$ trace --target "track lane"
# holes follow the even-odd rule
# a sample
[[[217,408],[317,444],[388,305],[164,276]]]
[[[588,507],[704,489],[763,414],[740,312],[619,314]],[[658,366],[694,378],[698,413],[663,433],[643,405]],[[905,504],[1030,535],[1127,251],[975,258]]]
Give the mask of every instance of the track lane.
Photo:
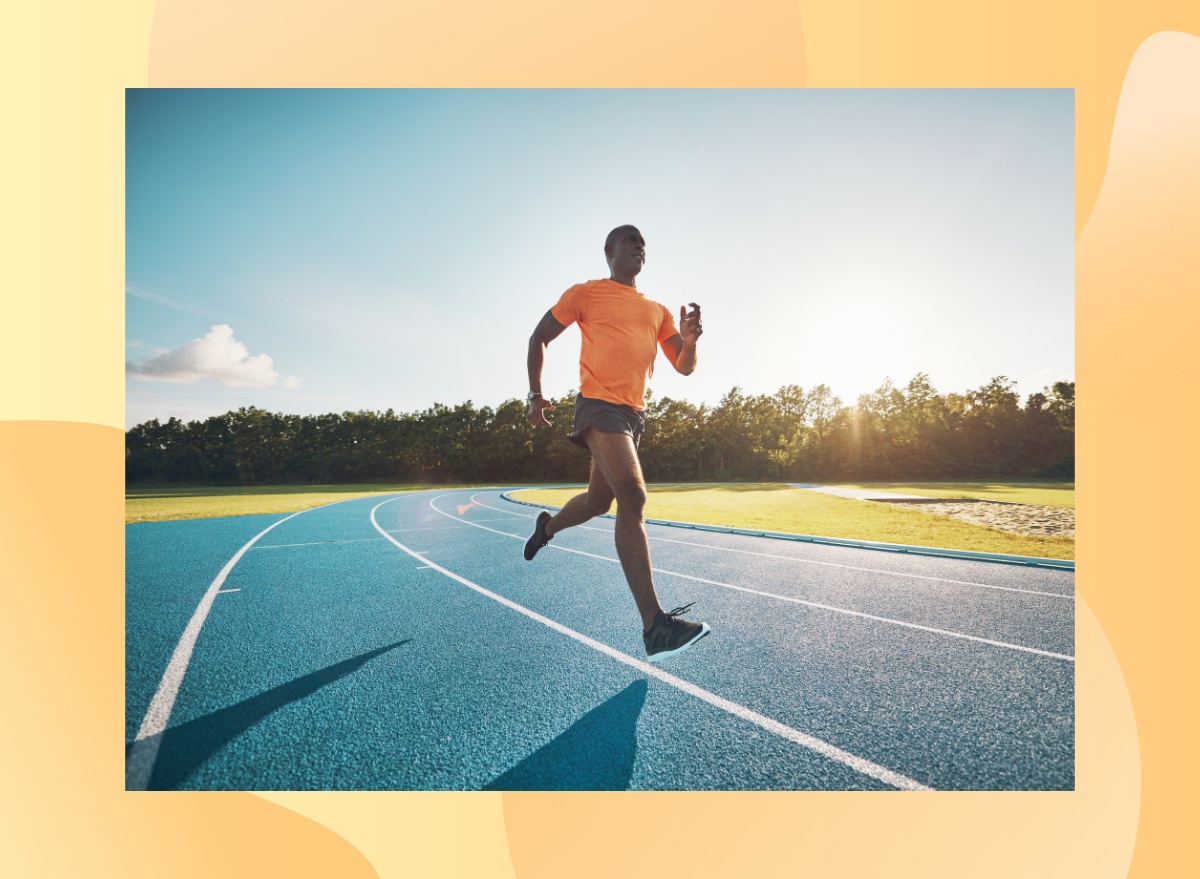
[[[738,555],[791,560],[799,565],[810,565],[888,575],[898,578],[1036,595],[1074,601],[1074,572],[1068,569],[987,563],[981,568],[979,559],[960,559],[785,540],[757,535],[698,529],[685,525],[670,526],[647,523],[647,533],[651,542],[700,547]],[[472,503],[490,510],[533,520],[539,511],[527,503],[511,501],[499,490],[493,490],[490,505],[478,500],[481,492],[471,496]],[[601,517],[573,529],[579,532],[595,531],[613,534],[612,518]],[[989,582],[979,581],[978,573],[986,569]],[[747,549],[747,539],[760,545],[761,549]],[[1034,589],[1022,584],[1035,584]]]
[[[276,530],[277,543],[248,552],[226,584],[243,591],[219,597],[180,694],[179,745],[189,736],[208,743],[162,775],[181,787],[476,789],[490,785],[570,787],[572,777],[595,786],[703,789],[871,787],[856,773],[841,771],[698,701],[591,652],[488,601],[405,557],[370,528],[365,503],[354,502]],[[814,621],[815,610],[778,614],[758,633],[759,599],[714,588],[697,609],[720,628],[668,667],[669,673],[936,787],[1061,787],[1073,785],[1073,669],[1048,671],[1031,662],[979,662],[977,654],[893,638],[879,640],[871,630]],[[523,563],[518,540],[493,536],[422,509],[432,494],[397,500],[397,516],[384,527],[429,559],[632,655],[641,655],[636,616],[618,565],[573,556],[566,563]],[[619,760],[596,775],[570,755],[599,743]],[[659,585],[664,599],[697,597],[691,583],[683,590]],[[473,513],[498,528],[510,517],[482,507]],[[237,726],[273,700],[280,703],[244,729]],[[611,536],[579,534],[603,547],[611,554]],[[433,636],[442,626],[454,629],[455,646]]]
[[[196,789],[477,789],[495,785],[571,787],[682,789],[811,788],[874,789],[884,786],[783,742],[753,738],[753,758],[737,756],[748,748],[743,724],[609,663],[598,669],[592,655],[537,625],[523,626],[513,615],[412,563],[398,564],[395,549],[354,539],[344,511],[329,511],[322,522],[292,522],[277,552],[247,553],[226,581],[240,590],[215,602],[183,686],[151,786]],[[425,533],[431,530],[418,514],[394,523],[396,531]],[[695,760],[706,742],[729,761]],[[323,532],[339,533],[339,542],[311,540]],[[352,673],[340,667],[372,652]],[[447,624],[456,627],[449,642],[438,633]]]
[[[993,788],[1017,785],[1067,787],[1073,784],[1074,663],[989,648],[799,607],[771,606],[769,601],[719,588],[656,578],[664,605],[700,600],[694,613],[714,626],[714,632],[680,659],[694,682],[873,760],[939,787]],[[550,596],[575,577],[619,594],[633,608],[618,565],[571,555],[568,562],[556,562],[547,589],[548,614],[573,626],[588,626],[569,604]],[[596,635],[632,651],[636,634],[617,630]],[[1022,754],[1023,765],[1010,770],[1003,763],[1013,752]],[[515,544],[508,552],[519,559],[519,542],[496,535],[494,540]],[[493,580],[501,575],[501,562],[488,563]],[[455,559],[456,564],[472,565],[469,550]],[[575,528],[556,537],[572,542]],[[482,576],[490,574],[482,565],[475,570]],[[652,549],[657,567],[658,546]]]
[[[685,548],[654,544],[652,559],[656,577],[669,576],[742,590],[767,598],[804,603],[819,609],[881,618],[880,622],[939,630],[945,636],[993,641],[1006,648],[1054,654],[1057,659],[1073,660],[1073,604],[1024,592],[984,592],[962,588],[961,582],[941,580],[919,581],[881,569],[834,567],[795,567],[788,557],[762,552],[704,552],[700,543],[690,541]],[[565,533],[570,543],[555,540],[546,549],[559,552],[590,553],[616,563],[611,530],[575,528]],[[482,529],[525,539],[510,528],[482,525]],[[740,536],[744,546],[760,546],[771,539]],[[461,521],[474,522],[467,508]]]

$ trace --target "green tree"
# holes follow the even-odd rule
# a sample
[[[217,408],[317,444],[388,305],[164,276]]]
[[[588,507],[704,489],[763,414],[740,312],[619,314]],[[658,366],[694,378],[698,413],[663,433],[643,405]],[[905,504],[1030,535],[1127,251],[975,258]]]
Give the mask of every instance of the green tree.
[[[660,400],[649,400],[646,412],[647,424],[640,448],[640,456],[647,481],[692,481],[701,478],[704,426],[701,410],[685,402],[665,397]]]

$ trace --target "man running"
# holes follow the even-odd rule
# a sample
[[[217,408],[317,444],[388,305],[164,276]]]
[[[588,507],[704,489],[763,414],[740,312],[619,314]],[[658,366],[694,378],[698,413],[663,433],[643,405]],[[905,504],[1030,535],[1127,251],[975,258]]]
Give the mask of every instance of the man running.
[[[617,553],[642,620],[645,648],[652,663],[684,651],[710,631],[709,625],[680,619],[690,605],[664,613],[655,592],[643,515],[647,492],[637,450],[644,429],[645,383],[652,374],[658,344],[677,371],[689,376],[696,366],[696,343],[702,332],[699,306],[693,302],[691,313],[681,307],[678,331],[670,310],[638,293],[634,283],[645,262],[645,240],[637,228],[628,224],[610,231],[604,246],[611,278],[575,285],[546,313],[530,337],[527,363],[530,387],[527,416],[535,426],[551,427],[545,413],[555,408],[540,392],[545,348],[572,323],[579,322],[582,339],[580,359],[581,386],[576,405],[572,441],[592,452],[588,490],[570,499],[558,514],[540,513],[523,555],[529,561],[555,534],[607,512],[616,499],[615,539]]]

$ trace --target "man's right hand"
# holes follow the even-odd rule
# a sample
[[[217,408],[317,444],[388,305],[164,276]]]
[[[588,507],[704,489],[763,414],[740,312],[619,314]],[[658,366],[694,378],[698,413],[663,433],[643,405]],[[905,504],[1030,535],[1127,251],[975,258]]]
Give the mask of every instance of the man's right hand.
[[[530,422],[536,426],[549,427],[553,426],[552,422],[546,418],[544,412],[556,409],[550,401],[542,397],[537,397],[529,402],[529,406],[527,412],[527,416]]]

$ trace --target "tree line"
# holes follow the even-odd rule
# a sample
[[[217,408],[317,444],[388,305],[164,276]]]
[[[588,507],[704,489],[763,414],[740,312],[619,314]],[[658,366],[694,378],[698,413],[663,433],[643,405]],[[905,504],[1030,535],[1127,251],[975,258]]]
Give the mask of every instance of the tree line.
[[[664,397],[648,399],[646,431],[641,444],[641,459],[647,481],[904,481],[949,479],[1074,478],[1074,382],[1057,382],[1021,402],[1014,383],[1003,375],[970,392],[940,394],[922,373],[900,388],[887,381],[849,406],[822,384],[808,390],[791,384],[770,395],[748,395],[736,386],[712,407]],[[126,480],[128,485],[243,485],[402,482],[538,483],[587,481],[590,456],[569,441],[574,401],[573,394],[557,401],[553,429],[535,428],[525,419],[525,402],[511,398],[497,407],[475,407],[470,401],[451,407],[439,403],[421,412],[407,413],[363,411],[307,416],[281,414],[249,406],[200,421],[150,420],[126,432]]]

